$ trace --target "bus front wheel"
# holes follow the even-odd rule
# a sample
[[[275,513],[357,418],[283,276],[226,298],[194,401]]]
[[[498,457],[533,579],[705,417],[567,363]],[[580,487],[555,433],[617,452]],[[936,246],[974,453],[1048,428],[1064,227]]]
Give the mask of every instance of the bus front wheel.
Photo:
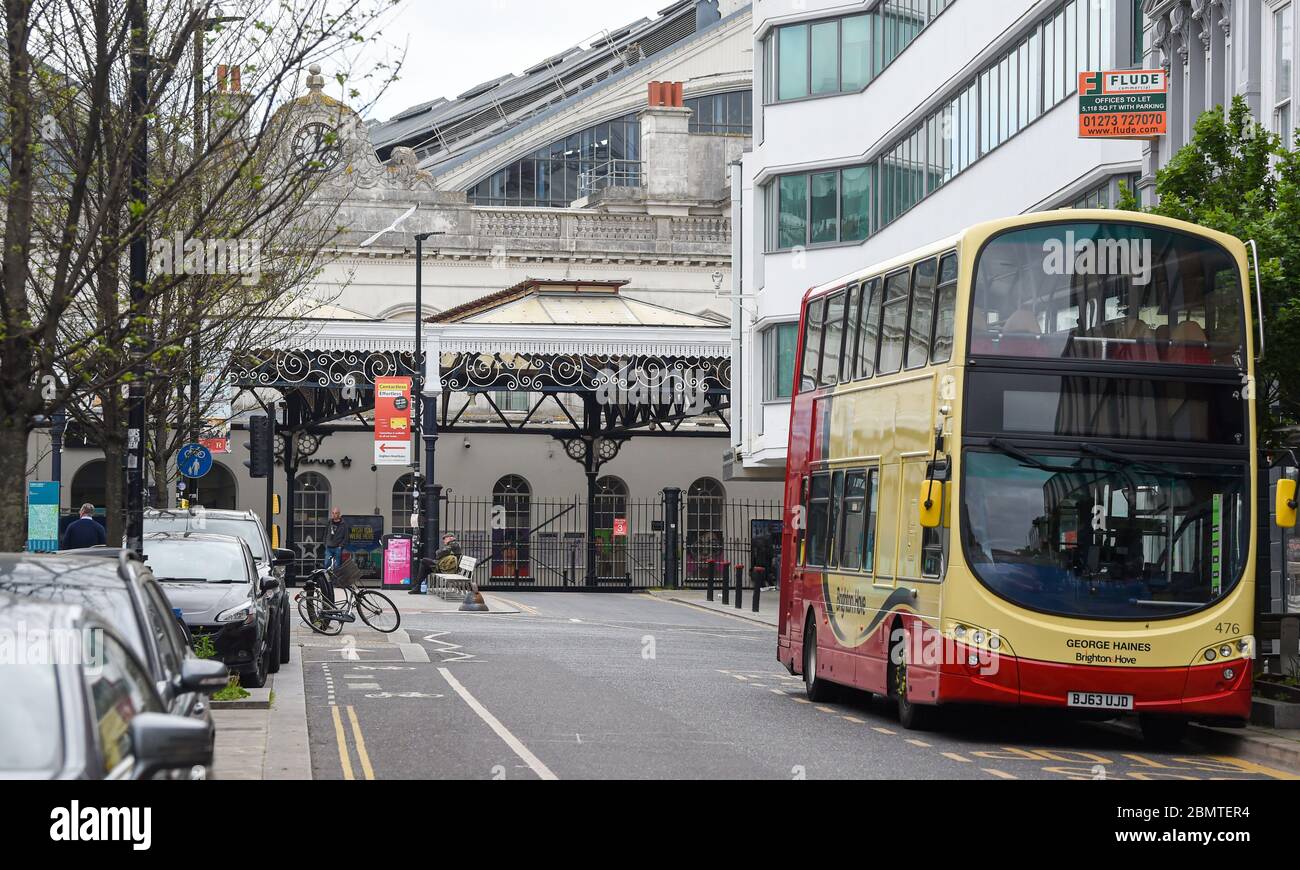
[[[829,684],[817,675],[818,658],[815,619],[810,611],[805,627],[803,638],[803,673],[807,698],[813,702],[822,702],[830,700],[831,690]]]
[[[913,703],[909,697],[907,652],[905,640],[901,640],[891,651],[891,665],[889,687],[889,693],[895,697],[900,725],[908,730],[927,730],[934,727],[938,712],[936,707]]]
[[[1175,748],[1182,742],[1186,734],[1188,726],[1188,720],[1178,716],[1164,716],[1149,714],[1142,714],[1139,718],[1140,725],[1144,741],[1150,745],[1159,748]]]

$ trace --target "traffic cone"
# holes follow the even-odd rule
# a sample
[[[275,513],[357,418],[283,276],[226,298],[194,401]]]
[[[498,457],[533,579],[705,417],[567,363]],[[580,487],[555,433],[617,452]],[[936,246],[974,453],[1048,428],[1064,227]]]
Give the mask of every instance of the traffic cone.
[[[476,584],[471,584],[462,604],[458,609],[462,612],[491,612]]]

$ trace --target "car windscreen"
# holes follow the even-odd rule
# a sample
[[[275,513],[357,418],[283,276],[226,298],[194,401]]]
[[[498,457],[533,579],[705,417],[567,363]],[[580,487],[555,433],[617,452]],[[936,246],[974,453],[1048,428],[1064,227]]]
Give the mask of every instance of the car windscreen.
[[[243,549],[234,541],[220,541],[185,539],[155,539],[145,538],[144,553],[147,565],[158,581],[232,582],[250,582]]]
[[[52,664],[0,663],[0,696],[5,700],[0,705],[0,773],[30,773],[36,771],[55,771],[59,766],[62,750],[60,709],[56,671]]]
[[[146,517],[144,527],[145,534],[165,532],[170,533],[198,532],[239,537],[247,543],[254,558],[265,561],[269,560],[265,541],[258,523],[252,520],[220,519],[200,514],[190,516],[180,515],[172,515],[157,517]]]

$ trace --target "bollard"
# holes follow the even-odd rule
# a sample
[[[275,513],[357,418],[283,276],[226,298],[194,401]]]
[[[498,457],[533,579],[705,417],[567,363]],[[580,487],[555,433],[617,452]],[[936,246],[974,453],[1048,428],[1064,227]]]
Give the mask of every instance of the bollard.
[[[735,580],[736,584],[735,597],[735,609],[742,609],[743,605],[743,589],[744,569],[743,565],[739,564],[735,566]]]
[[[722,574],[721,578],[722,588],[722,604],[725,606],[730,603],[730,584],[729,580],[730,562],[725,561],[721,563],[722,567]]]
[[[758,613],[760,610],[760,592],[762,585],[762,576],[765,570],[760,567],[755,567],[753,571],[752,613]]]
[[[715,564],[713,560],[709,560],[707,563],[706,577],[707,583],[707,589],[706,600],[712,603],[715,599],[714,589],[715,573]]]

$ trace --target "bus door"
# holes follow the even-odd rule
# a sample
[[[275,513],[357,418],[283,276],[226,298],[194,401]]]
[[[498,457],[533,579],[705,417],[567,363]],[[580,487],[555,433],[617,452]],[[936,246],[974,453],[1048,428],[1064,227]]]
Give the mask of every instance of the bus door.
[[[906,458],[903,464],[899,554],[898,559],[898,576],[904,579],[902,585],[916,585],[912,582],[923,576],[922,565],[924,554],[924,532],[920,524],[920,502],[928,466],[928,456]]]

